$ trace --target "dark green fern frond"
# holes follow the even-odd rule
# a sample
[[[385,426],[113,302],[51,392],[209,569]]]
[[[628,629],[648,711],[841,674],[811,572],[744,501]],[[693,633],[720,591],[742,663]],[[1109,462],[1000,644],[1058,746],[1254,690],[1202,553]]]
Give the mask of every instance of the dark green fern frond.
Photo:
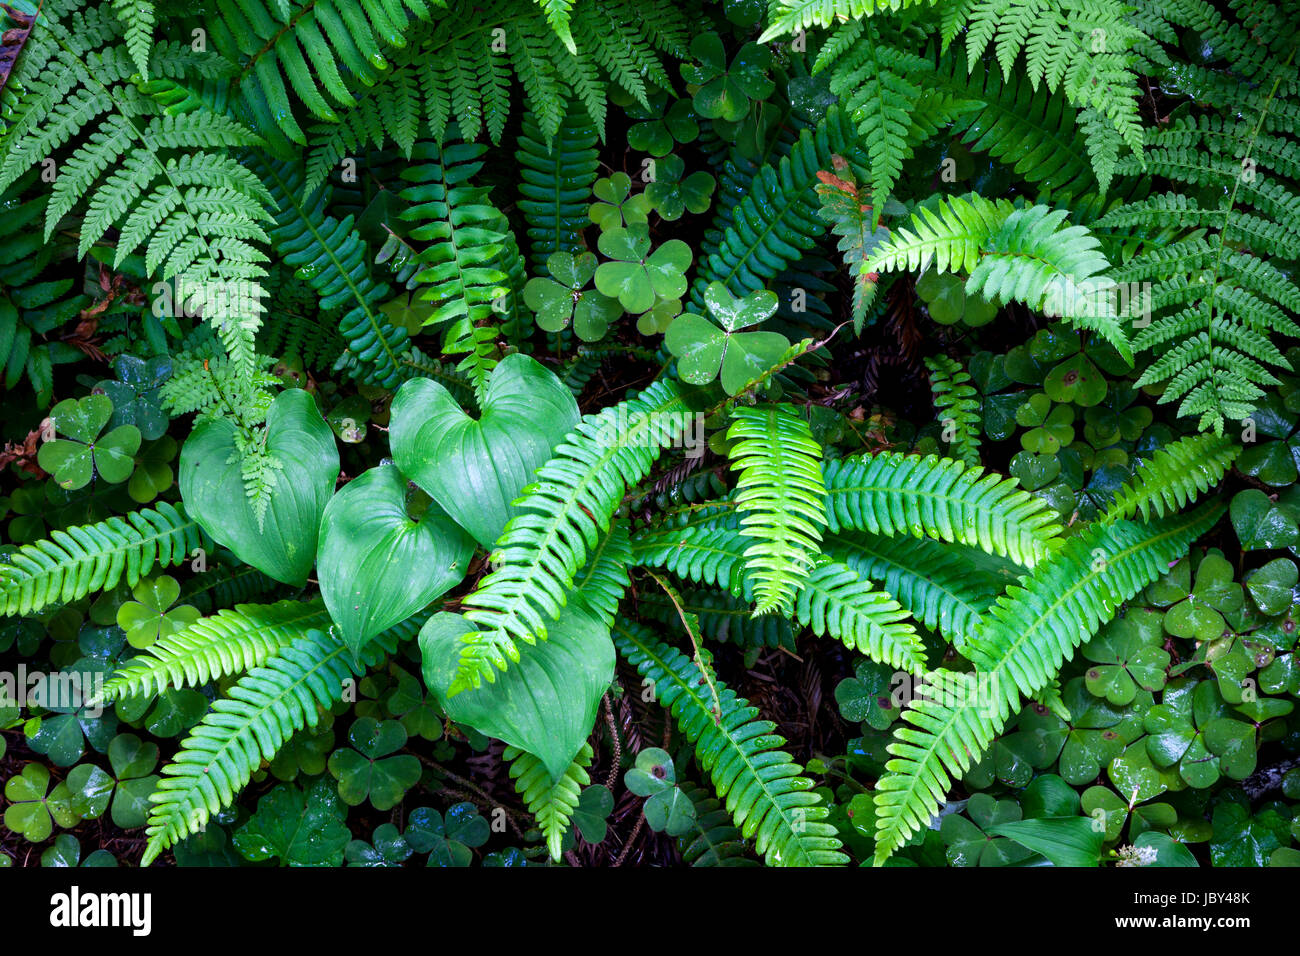
[[[24,545],[10,553],[0,555],[0,615],[29,614],[53,604],[72,602],[100,590],[112,588],[122,581],[133,587],[154,568],[181,564],[196,548],[212,549],[199,528],[180,508],[160,501],[155,507],[94,523],[51,532],[50,539]]]
[[[562,251],[575,255],[582,251],[581,233],[590,223],[587,212],[598,169],[597,132],[589,120],[583,120],[572,108],[567,112],[557,135],[548,146],[533,117],[525,117],[515,153],[519,168],[519,207],[525,218],[530,246],[530,258],[536,267],[543,267],[551,253]]]
[[[678,840],[678,847],[684,862],[691,866],[758,866],[758,862],[748,855],[749,848],[732,822],[730,815],[717,799],[709,794],[706,789],[687,782],[677,785],[695,807],[695,818],[692,831]]]
[[[357,376],[364,382],[394,389],[403,380],[399,370],[400,355],[409,337],[405,329],[392,324],[379,308],[389,295],[389,287],[372,279],[365,245],[354,227],[352,215],[340,221],[326,214],[327,196],[321,190],[303,199],[303,171],[289,163],[261,163],[258,167],[274,194],[277,211],[272,240],[287,264],[296,268],[320,297],[322,309],[340,309],[339,330],[357,364]]]
[[[574,578],[574,588],[581,593],[587,605],[604,624],[611,625],[616,616],[619,604],[629,584],[628,567],[633,561],[626,521],[615,518],[608,531],[603,534],[599,543],[591,551],[585,565]]]
[[[721,717],[715,720],[712,695],[702,692],[700,674],[693,661],[634,624],[617,624],[613,631],[616,647],[651,684],[660,703],[670,710],[686,737],[695,744],[696,756],[745,839],[754,839],[756,850],[770,866],[836,866],[848,862],[832,825],[824,822],[828,810],[811,790],[814,782],[801,775],[801,768],[781,749],[785,739],[772,733],[776,726],[769,721],[757,719],[758,710],[715,678]]]
[[[936,630],[959,648],[974,635],[983,614],[1014,578],[1004,577],[978,565],[962,546],[945,544],[929,539],[901,539],[858,531],[825,536],[824,545],[827,554],[849,566],[863,578],[880,582],[888,593],[928,628]]]
[[[789,615],[796,589],[811,571],[825,521],[824,500],[826,492],[821,473],[821,448],[813,438],[807,423],[788,406],[735,407],[727,437],[733,443],[729,452],[732,470],[738,473],[736,505],[742,513],[741,533],[755,542],[745,552],[747,571],[757,598],[755,615],[773,612]]]

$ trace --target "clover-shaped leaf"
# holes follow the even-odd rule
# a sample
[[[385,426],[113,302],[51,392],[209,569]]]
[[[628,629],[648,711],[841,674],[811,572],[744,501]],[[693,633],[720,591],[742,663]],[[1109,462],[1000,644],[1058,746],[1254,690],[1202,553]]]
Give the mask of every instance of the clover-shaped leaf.
[[[350,834],[345,823],[346,812],[331,781],[323,776],[304,791],[294,784],[280,784],[260,799],[253,815],[234,835],[234,846],[248,860],[256,862],[275,858],[287,866],[339,866],[342,862]]]
[[[599,844],[606,838],[608,826],[607,820],[614,807],[614,799],[608,788],[600,784],[593,784],[582,791],[572,817],[574,826],[588,844]]]
[[[440,709],[434,696],[426,693],[424,686],[419,680],[401,668],[394,667],[396,682],[385,703],[388,714],[399,720],[410,735],[434,742],[443,736],[445,716]]]
[[[685,383],[706,386],[721,374],[721,384],[728,394],[735,394],[749,382],[777,363],[790,345],[784,335],[770,332],[744,332],[740,330],[767,320],[774,314],[778,305],[776,294],[762,289],[738,300],[719,282],[713,282],[706,291],[705,300],[711,314],[722,328],[698,314],[686,312],[674,320],[665,337],[665,345],[678,359],[678,375]]]
[[[449,807],[444,815],[435,809],[426,807],[418,808],[411,813],[404,836],[406,841],[416,853],[429,853],[428,865],[440,867],[468,867],[473,859],[472,849],[487,843],[491,831],[487,820],[480,815],[473,803],[463,802]]]
[[[691,54],[698,63],[682,64],[681,71],[686,83],[699,87],[694,94],[694,108],[701,117],[737,122],[748,112],[751,100],[761,100],[770,96],[775,87],[766,73],[771,64],[771,56],[767,47],[751,42],[745,44],[728,67],[723,42],[715,32],[696,35],[691,47]]]
[[[116,427],[101,437],[100,433],[113,415],[113,403],[107,396],[93,394],[81,399],[67,399],[55,406],[49,417],[57,437],[42,444],[37,457],[39,466],[53,475],[58,486],[70,490],[82,488],[97,474],[106,482],[114,484],[127,480],[134,467],[134,456],[141,444],[141,432],[135,425],[127,424]]]
[[[110,423],[115,427],[129,424],[138,428],[143,440],[152,441],[161,437],[167,429],[169,419],[161,404],[160,389],[173,372],[172,358],[166,356],[143,359],[125,352],[114,359],[113,366],[117,379],[101,381],[94,390],[108,397],[112,403],[113,411]]]
[[[577,256],[562,251],[551,254],[546,263],[553,278],[538,277],[529,280],[524,289],[524,301],[535,313],[538,327],[549,332],[559,332],[572,322],[575,332],[582,341],[594,342],[603,338],[610,324],[623,314],[618,300],[591,289],[584,289],[597,272],[597,260],[594,254],[586,252]]]
[[[1280,501],[1275,502],[1262,490],[1251,488],[1239,492],[1234,496],[1230,505],[1231,522],[1243,549],[1248,551],[1289,547],[1300,543],[1300,508]]]
[[[996,800],[986,793],[977,793],[967,802],[966,811],[969,818],[953,812],[943,817],[939,832],[946,847],[948,860],[951,866],[1004,866],[1025,860],[1033,855],[1032,851],[1006,838],[989,835],[988,831],[999,824],[1021,819],[1021,808],[1012,800]]]
[[[877,730],[887,730],[900,713],[893,699],[893,669],[877,662],[863,661],[855,666],[855,677],[846,678],[836,686],[834,695],[843,717],[851,722],[865,722]]]
[[[1277,558],[1251,573],[1245,580],[1245,586],[1256,606],[1263,613],[1269,615],[1284,614],[1296,601],[1296,585],[1300,580],[1300,574],[1294,561],[1288,558]]]
[[[60,834],[49,849],[45,850],[41,857],[41,867],[88,867],[92,868],[115,867],[119,864],[110,851],[103,849],[96,850],[89,854],[83,862],[81,858],[81,846],[76,837],[71,834]]]
[[[122,604],[117,613],[117,624],[125,631],[127,642],[137,649],[147,648],[159,640],[195,623],[202,616],[198,609],[188,604],[172,608],[180,595],[180,587],[175,579],[167,575],[141,581],[132,591],[135,600]]]
[[[697,171],[684,178],[685,162],[675,155],[668,155],[657,161],[655,181],[646,186],[645,194],[665,221],[676,221],[687,211],[696,214],[704,213],[709,208],[716,181],[712,175],[702,171]]]
[[[1083,648],[1084,656],[1095,665],[1088,670],[1085,677],[1088,690],[1097,696],[1106,698],[1110,703],[1121,706],[1131,703],[1140,688],[1150,691],[1160,690],[1165,684],[1165,671],[1171,657],[1163,648],[1164,637],[1161,628],[1161,615],[1157,612],[1135,610],[1106,628]]]
[[[372,835],[372,842],[368,843],[362,840],[351,840],[345,848],[345,857],[349,866],[375,867],[400,866],[402,862],[411,856],[414,851],[398,829],[392,823],[384,823],[377,827]]]
[[[27,728],[28,744],[34,752],[48,756],[56,766],[71,767],[81,756],[87,743],[101,753],[108,745],[116,731],[117,717],[104,711],[102,705],[89,702],[95,689],[112,668],[102,660],[84,657],[56,674],[46,675],[45,683],[29,690],[28,700],[51,712]]]
[[[978,293],[967,291],[965,281],[950,273],[940,273],[932,269],[927,271],[917,279],[915,287],[917,295],[925,302],[931,318],[939,324],[950,325],[960,321],[972,328],[988,324],[997,315],[998,307]]]
[[[629,127],[627,134],[628,145],[635,150],[648,153],[655,157],[662,157],[671,152],[675,143],[684,144],[694,141],[699,135],[699,128],[692,100],[687,99],[677,100],[665,111],[667,95],[661,92],[651,98],[652,112],[638,106],[628,108],[629,117],[634,119],[644,116],[644,121],[635,123]]]
[[[1210,844],[1211,861],[1215,867],[1266,866],[1273,852],[1290,844],[1292,812],[1284,803],[1276,801],[1262,805],[1253,814],[1244,793],[1240,791],[1229,791],[1213,810],[1213,834]]]
[[[598,241],[598,249],[610,260],[599,265],[595,274],[596,288],[602,295],[617,299],[628,313],[637,314],[650,310],[658,300],[681,298],[687,287],[685,272],[691,264],[692,256],[690,246],[682,240],[670,239],[651,252],[648,227],[641,224],[603,231]]]
[[[657,832],[665,832],[672,836],[682,836],[694,826],[696,815],[694,804],[675,784],[675,770],[671,756],[661,748],[648,748],[638,753],[634,767],[624,774],[625,785],[635,794],[647,798],[643,810],[647,824]]]
[[[192,688],[182,688],[168,687],[152,698],[146,695],[120,698],[116,706],[116,713],[126,722],[136,726],[142,721],[150,734],[160,737],[174,737],[196,724],[207,711],[209,701],[201,692]]]
[[[79,819],[72,807],[72,796],[65,784],[60,783],[50,790],[50,774],[47,768],[37,763],[28,763],[20,773],[11,777],[5,782],[4,793],[10,805],[5,809],[4,822],[6,827],[34,843],[41,843],[51,835],[54,822],[65,829],[75,826]]]
[[[649,213],[653,208],[653,203],[643,192],[632,196],[632,180],[626,173],[617,172],[609,177],[599,179],[594,183],[593,192],[598,201],[589,207],[589,219],[600,228],[602,233],[612,229],[647,223]]]
[[[315,776],[326,771],[328,756],[334,747],[335,735],[332,727],[323,723],[299,731],[278,751],[270,766],[271,773],[279,780],[286,782],[294,780],[300,773],[309,776]]]
[[[350,806],[356,806],[368,799],[377,810],[387,810],[398,804],[406,792],[419,781],[421,771],[418,758],[408,753],[390,757],[407,743],[407,731],[398,721],[378,721],[371,717],[364,717],[355,721],[349,731],[349,740],[354,749],[339,749],[328,760],[328,770],[338,781],[339,796]]]

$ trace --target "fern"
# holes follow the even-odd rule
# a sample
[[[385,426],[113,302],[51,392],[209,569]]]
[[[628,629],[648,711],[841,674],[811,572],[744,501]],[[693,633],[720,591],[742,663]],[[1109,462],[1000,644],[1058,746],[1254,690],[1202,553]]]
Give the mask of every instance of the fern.
[[[880,582],[888,593],[926,627],[937,631],[959,648],[973,636],[984,613],[1009,582],[976,564],[962,548],[927,539],[905,540],[859,532],[826,536],[825,543],[826,553],[851,568],[862,578]]]
[[[889,594],[874,588],[851,567],[824,558],[803,583],[795,609],[795,615],[799,622],[819,633],[840,640],[847,646],[872,659],[920,675],[925,669],[925,652],[921,638],[906,618],[910,615]]]
[[[888,536],[909,535],[969,545],[1031,567],[1060,545],[1060,531],[1055,512],[1040,498],[1018,489],[1017,481],[965,466],[958,460],[884,453],[870,458],[851,458],[829,463],[824,470],[827,493],[827,519],[830,530],[855,529]]]
[[[759,864],[748,855],[748,846],[740,837],[740,831],[734,825],[726,809],[703,788],[684,782],[678,786],[695,807],[694,831],[678,839],[678,846],[684,861],[692,867],[720,866],[755,866]]]
[[[287,265],[295,267],[317,293],[325,310],[340,309],[339,331],[358,364],[355,374],[364,382],[394,389],[402,380],[399,365],[401,352],[409,337],[405,329],[391,324],[379,307],[389,294],[389,288],[370,277],[366,249],[349,216],[340,221],[326,214],[327,196],[320,190],[302,199],[303,171],[289,163],[264,163],[259,167],[264,180],[271,184],[277,210],[272,239]]]
[[[460,670],[452,686],[452,693],[495,679],[495,670],[503,670],[519,656],[516,641],[531,643],[546,637],[546,619],[558,617],[579,566],[598,543],[600,530],[608,525],[625,489],[645,477],[661,449],[677,438],[685,426],[686,408],[674,385],[659,381],[635,398],[585,418],[537,472],[538,481],[525,489],[520,503],[525,513],[511,519],[495,548],[494,569],[464,601],[465,616],[485,629],[464,636]]]
[[[162,769],[162,778],[153,796],[146,833],[149,840],[140,864],[147,867],[166,847],[203,828],[211,815],[228,806],[264,760],[271,760],[294,732],[317,725],[323,712],[343,697],[345,682],[364,672],[352,664],[352,655],[343,643],[320,631],[308,631],[238,680],[227,697],[216,701],[201,722],[191,731],[172,761]],[[385,650],[379,642],[367,647],[367,664],[372,664]]]
[[[525,218],[532,262],[538,267],[544,266],[551,253],[562,251],[577,255],[583,248],[581,233],[590,222],[587,211],[598,168],[596,128],[587,120],[582,120],[570,107],[555,138],[548,146],[540,129],[531,116],[525,118],[515,153],[519,166],[519,207]]]
[[[712,696],[700,692],[701,679],[696,664],[682,654],[656,640],[640,627],[616,625],[613,631],[616,647],[652,686],[660,703],[670,710],[686,737],[694,743],[697,757],[744,838],[755,840],[755,848],[770,866],[835,866],[848,862],[832,825],[823,821],[829,811],[812,791],[813,782],[800,774],[801,768],[781,749],[785,739],[772,733],[776,725],[756,718],[758,710],[715,679],[721,715],[715,719]]]
[[[1079,645],[1089,639],[1127,601],[1158,576],[1222,515],[1223,507],[1214,503],[1189,514],[1172,516],[1145,526],[1126,521],[1094,525],[1072,538],[1049,559],[1036,567],[1020,586],[1010,588],[988,612],[976,638],[965,645],[962,652],[975,663],[978,673],[931,672],[928,692],[913,699],[888,750],[893,756],[876,790],[877,828],[876,863],[882,863],[937,812],[952,778],[962,775],[977,761],[1017,709],[1021,699],[1042,692]]]
[[[330,616],[318,599],[308,602],[286,600],[270,605],[244,605],[221,611],[162,638],[125,664],[104,685],[98,696],[105,702],[133,696],[155,696],[167,689],[202,685],[221,677],[227,677],[264,664],[307,630],[329,629]]]
[[[113,588],[121,581],[132,587],[154,568],[182,564],[196,548],[212,549],[199,529],[179,508],[160,501],[157,506],[99,522],[52,532],[50,538],[0,556],[0,614],[30,614],[56,603],[69,603],[97,591]]]
[[[825,521],[824,502],[825,490],[820,467],[821,448],[812,437],[807,424],[789,406],[770,406],[758,408],[735,407],[726,438],[733,443],[729,453],[732,471],[739,472],[736,503],[742,512],[741,533],[755,542],[745,552],[747,570],[757,597],[755,616],[772,612],[789,615],[797,587],[810,573]]]
[[[1133,352],[1119,318],[1113,298],[1116,282],[1105,274],[1110,265],[1099,249],[1100,242],[1082,226],[1061,226],[1068,212],[1040,206],[1016,208],[1007,200],[990,201],[975,194],[940,201],[937,214],[923,205],[906,228],[902,228],[879,246],[865,268],[874,271],[905,269],[924,271],[932,264],[938,272],[969,272],[965,291],[993,300],[1021,300],[1035,310],[1066,318],[1077,327],[1096,331],[1131,363]]]
[[[420,143],[412,154],[418,164],[403,171],[403,179],[416,184],[401,191],[401,199],[411,204],[401,218],[418,223],[411,234],[414,239],[428,244],[416,255],[421,268],[416,280],[427,286],[421,293],[421,299],[434,305],[426,325],[446,325],[443,354],[465,356],[456,368],[470,379],[480,400],[499,357],[493,325],[494,309],[501,300],[510,297],[510,275],[505,268],[507,249],[517,255],[505,217],[488,201],[488,188],[468,185],[470,178],[483,166],[479,160],[486,148],[474,143]]]
[[[1226,421],[1248,418],[1268,387],[1280,382],[1274,370],[1291,370],[1274,338],[1300,335],[1292,314],[1300,310],[1300,294],[1288,272],[1269,260],[1293,260],[1300,245],[1300,195],[1294,187],[1300,120],[1297,110],[1294,31],[1283,31],[1291,40],[1272,50],[1261,32],[1198,0],[1184,0],[1158,9],[1158,15],[1213,39],[1212,68],[1180,65],[1167,67],[1165,79],[1175,91],[1194,92],[1193,104],[1220,114],[1181,116],[1151,136],[1146,171],[1176,188],[1113,209],[1097,225],[1118,230],[1139,226],[1171,229],[1170,242],[1150,243],[1113,275],[1119,282],[1150,285],[1130,317],[1136,320],[1135,350],[1153,350],[1153,359],[1138,384],[1163,386],[1160,402],[1178,402],[1178,415],[1198,418],[1200,428],[1222,434]],[[1129,157],[1119,161],[1120,173],[1137,174],[1135,163]],[[1173,31],[1162,42],[1177,43]]]
[[[956,361],[946,356],[933,356],[925,359],[925,365],[930,371],[930,379],[937,415],[943,427],[943,437],[956,453],[952,456],[972,467],[980,464],[979,447],[980,443],[979,430],[982,424],[979,412],[979,402],[969,375]]]
[[[1143,520],[1150,520],[1152,515],[1163,516],[1183,507],[1221,480],[1241,449],[1229,440],[1214,435],[1202,435],[1180,439],[1156,450],[1150,459],[1138,459],[1135,475],[1117,491],[1102,520],[1111,521],[1132,518],[1140,513]]]
[[[591,745],[585,742],[572,762],[558,781],[552,779],[542,762],[536,757],[516,747],[508,746],[503,753],[503,759],[510,762],[510,777],[537,823],[546,842],[552,861],[559,862],[562,854],[561,846],[580,797],[581,789],[592,782],[588,770],[594,755]]]

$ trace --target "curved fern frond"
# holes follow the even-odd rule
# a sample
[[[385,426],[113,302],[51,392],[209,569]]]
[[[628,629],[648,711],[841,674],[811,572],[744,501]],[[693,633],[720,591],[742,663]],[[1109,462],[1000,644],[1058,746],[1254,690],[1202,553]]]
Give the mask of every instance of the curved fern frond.
[[[955,452],[952,456],[973,467],[980,464],[979,452],[981,419],[977,394],[969,374],[954,360],[942,354],[925,358],[925,365],[930,371],[930,380],[937,416],[943,427],[942,436]]]
[[[593,760],[594,753],[590,743],[584,743],[572,762],[558,781],[553,780],[540,759],[533,755],[514,746],[507,746],[502,758],[510,763],[510,776],[542,833],[553,861],[558,862],[562,855],[562,841],[578,804],[582,788],[590,784],[591,779],[587,769]]]
[[[738,598],[744,592],[745,576],[745,554],[749,540],[738,531],[704,526],[668,527],[640,534],[632,541],[632,558],[640,566],[661,567],[683,579],[723,588]]]
[[[199,686],[217,678],[229,676],[263,664],[308,630],[328,630],[331,618],[318,598],[309,602],[287,600],[268,605],[243,605],[221,611],[162,638],[121,667],[103,686],[98,697],[105,702],[131,696],[153,696],[168,688]]]
[[[679,437],[688,423],[688,410],[675,385],[658,381],[635,398],[585,417],[557,448],[553,458],[536,471],[538,480],[525,488],[520,503],[523,513],[510,520],[494,550],[494,568],[464,600],[465,616],[484,629],[465,635],[460,668],[450,690],[453,694],[495,679],[495,672],[518,658],[517,639],[531,644],[547,635],[546,621],[558,617],[576,573],[611,520],[627,488],[645,477],[662,450]]]
[[[864,578],[881,582],[885,590],[925,626],[940,633],[959,648],[974,635],[982,616],[1011,581],[975,565],[963,552],[962,546],[948,545],[929,539],[902,539],[859,532],[826,535],[824,545],[826,553],[847,565]]]
[[[927,691],[913,699],[888,750],[894,756],[877,786],[877,863],[883,862],[938,811],[952,779],[961,776],[978,760],[1017,709],[1023,696],[1032,697],[1048,685],[1074,650],[1114,616],[1119,606],[1156,578],[1223,514],[1218,503],[1146,525],[1125,521],[1094,525],[1067,541],[1064,547],[1034,569],[1021,586],[1011,587],[987,613],[978,635],[962,649],[978,672],[933,671]]]
[[[889,452],[870,457],[853,457],[829,463],[823,468],[827,492],[827,519],[830,530],[855,529],[888,536],[908,535],[970,545],[1032,567],[1059,545],[1061,529],[1055,512],[1040,498],[1021,490],[1017,482],[949,458],[912,456]]]
[[[670,710],[686,737],[694,743],[697,758],[745,839],[754,838],[756,850],[770,866],[833,866],[848,863],[833,825],[824,822],[829,811],[812,791],[813,781],[801,775],[801,767],[780,749],[785,739],[773,733],[775,724],[757,718],[758,710],[715,679],[721,716],[715,721],[712,696],[701,693],[700,673],[694,662],[637,626],[616,624],[613,631],[616,647],[652,686],[660,703]]]
[[[116,586],[120,580],[132,587],[153,569],[181,564],[197,548],[210,546],[196,523],[187,517],[181,508],[161,501],[156,507],[106,519],[102,522],[53,531],[49,539],[19,547],[15,552],[0,555],[0,615],[30,614],[53,604],[74,601],[91,593]]]
[[[1143,520],[1177,511],[1221,480],[1242,449],[1228,438],[1207,434],[1183,438],[1158,449],[1150,459],[1137,459],[1137,472],[1118,491],[1102,517],[1105,522],[1133,518],[1140,513]]]
[[[165,848],[202,828],[213,814],[230,804],[264,759],[270,761],[294,732],[317,725],[322,713],[344,696],[344,682],[364,672],[353,667],[351,651],[340,641],[318,630],[296,639],[262,665],[245,674],[188,735],[172,762],[162,769],[162,779],[153,795],[147,831],[148,842],[140,865],[148,866]],[[375,642],[364,651],[366,665],[374,663],[388,649]]]
[[[795,609],[796,620],[820,634],[828,635],[869,658],[918,675],[925,671],[925,649],[920,636],[909,621],[910,613],[887,593],[875,588],[851,568],[839,562],[824,559],[802,583]]]
[[[748,845],[740,838],[740,831],[733,824],[730,815],[717,799],[705,789],[688,782],[679,783],[679,788],[695,806],[695,818],[693,831],[677,841],[684,862],[691,866],[758,866],[758,862],[748,855]]]
[[[515,153],[519,168],[519,208],[525,219],[530,247],[530,257],[535,266],[542,267],[553,252],[562,251],[577,255],[582,250],[581,233],[590,223],[587,212],[599,166],[596,129],[590,122],[579,117],[574,109],[570,109],[553,141],[549,145],[531,115],[525,117]]]
[[[615,519],[596,547],[592,550],[584,567],[573,579],[574,589],[581,593],[587,605],[604,624],[612,625],[619,605],[629,584],[628,567],[633,561],[626,520]]]
[[[966,291],[992,300],[1025,302],[1032,309],[1069,320],[1073,325],[1099,333],[1131,364],[1133,352],[1115,305],[1116,282],[1107,275],[1110,265],[1100,248],[1100,241],[1081,225],[1063,225],[1068,211],[1039,205],[1016,208],[1007,200],[991,201],[973,193],[963,197],[940,198],[937,213],[923,205],[905,226],[882,243],[865,267],[868,271],[927,270],[932,263],[938,272],[968,272]]]
[[[736,503],[741,512],[741,533],[755,542],[745,552],[747,570],[756,596],[755,616],[775,611],[788,616],[797,587],[809,575],[826,520],[824,506],[826,491],[821,472],[821,449],[812,436],[808,424],[787,406],[733,408],[727,439],[736,443],[730,448],[731,470],[739,472]]]

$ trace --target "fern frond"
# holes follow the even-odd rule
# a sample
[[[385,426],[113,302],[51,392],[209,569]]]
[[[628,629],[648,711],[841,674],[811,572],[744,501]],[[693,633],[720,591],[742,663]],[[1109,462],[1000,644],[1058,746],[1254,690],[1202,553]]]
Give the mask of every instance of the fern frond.
[[[826,554],[847,565],[863,578],[880,582],[889,594],[928,628],[939,632],[959,648],[974,635],[984,613],[1011,581],[976,565],[960,546],[943,544],[929,539],[902,539],[861,532],[825,536]]]
[[[1150,459],[1137,459],[1135,474],[1118,491],[1102,517],[1104,521],[1128,519],[1140,514],[1143,520],[1150,520],[1153,514],[1159,518],[1182,508],[1223,478],[1242,449],[1229,439],[1210,434],[1183,438],[1157,449]]]
[[[821,472],[821,449],[812,436],[808,424],[787,405],[733,408],[727,439],[734,442],[729,452],[731,470],[738,472],[736,504],[742,513],[741,533],[755,542],[745,552],[747,570],[757,598],[755,616],[775,611],[788,616],[796,589],[811,571],[825,522],[824,499],[826,491]]]
[[[943,438],[956,453],[952,456],[973,467],[980,464],[979,448],[980,442],[979,431],[982,422],[979,412],[979,401],[969,375],[959,363],[947,356],[938,355],[925,358],[925,365],[930,371],[930,380],[937,416],[943,427]]]
[[[25,545],[10,553],[0,555],[0,615],[30,614],[56,603],[68,603],[97,591],[112,588],[122,581],[132,587],[153,569],[176,565],[188,559],[194,548],[212,549],[196,523],[187,517],[181,508],[160,501],[156,507],[109,518],[101,522],[53,531],[49,539]]]
[[[202,685],[217,678],[230,676],[263,664],[308,630],[328,630],[331,618],[319,600],[307,602],[287,600],[268,605],[243,605],[221,611],[162,638],[121,667],[103,686],[99,696],[104,702],[132,696],[154,696],[166,689]]]
[[[579,566],[598,543],[601,529],[607,528],[627,488],[645,477],[662,449],[678,438],[688,423],[688,410],[674,385],[663,380],[621,404],[585,417],[537,473],[538,481],[525,488],[520,502],[524,512],[509,522],[494,550],[494,569],[464,601],[466,617],[484,629],[465,636],[460,668],[451,690],[452,694],[494,679],[496,672],[518,658],[517,640],[532,643],[547,636],[546,620],[558,617]]]
[[[530,115],[525,117],[515,153],[519,168],[519,208],[526,222],[532,263],[538,267],[544,266],[551,253],[562,251],[577,255],[582,249],[581,233],[590,223],[587,212],[599,165],[596,128],[570,108],[555,138],[548,146],[536,122]]]
[[[802,582],[794,612],[797,620],[820,634],[828,635],[869,658],[918,675],[925,671],[925,649],[920,636],[909,621],[910,614],[887,593],[875,588],[851,568],[839,562],[823,559],[812,573]]]
[[[1184,553],[1192,541],[1209,529],[1223,513],[1222,505],[1213,504],[1188,514],[1177,515],[1146,525],[1125,521],[1092,525],[1035,568],[1020,586],[1011,587],[987,613],[978,636],[962,650],[976,665],[977,673],[931,672],[927,692],[913,699],[888,750],[894,756],[877,786],[877,863],[883,862],[915,831],[928,824],[944,799],[951,779],[962,775],[976,762],[1016,711],[1022,696],[1031,697],[1048,685],[1074,650],[1114,616],[1119,606],[1168,569],[1170,562]]]
[[[748,855],[748,845],[741,839],[740,830],[735,827],[728,812],[705,788],[687,782],[679,784],[679,788],[695,807],[694,831],[678,839],[678,846],[684,862],[691,866],[758,866],[758,862]]]
[[[1017,481],[936,456],[919,457],[887,452],[871,457],[855,457],[828,463],[824,468],[827,497],[827,519],[830,530],[855,529],[888,536],[907,535],[969,545],[1031,567],[1059,546],[1061,529],[1055,512],[1040,498],[1019,489]]]
[[[590,784],[591,780],[588,769],[595,755],[590,744],[585,742],[559,781],[553,780],[540,759],[514,746],[507,746],[502,758],[510,763],[509,775],[545,838],[552,862],[560,862],[562,841],[578,804],[582,788]]]
[[[848,862],[833,826],[823,821],[829,811],[812,791],[813,782],[801,774],[801,768],[781,749],[785,739],[772,733],[776,725],[757,718],[758,710],[715,679],[721,716],[715,720],[712,696],[701,693],[699,669],[691,659],[661,642],[636,625],[616,624],[613,633],[617,649],[651,684],[660,703],[670,710],[685,736],[695,744],[696,756],[745,839],[754,838],[756,850],[770,866],[836,866]]]
[[[264,760],[271,760],[294,732],[317,725],[323,712],[343,697],[344,682],[364,672],[354,668],[351,653],[342,642],[320,631],[309,631],[239,679],[226,698],[218,700],[182,744],[173,761],[162,768],[162,779],[153,795],[147,830],[148,842],[140,865],[147,866],[167,847],[204,826],[212,814],[228,806]],[[365,663],[373,663],[385,651],[378,642],[367,647]]]

